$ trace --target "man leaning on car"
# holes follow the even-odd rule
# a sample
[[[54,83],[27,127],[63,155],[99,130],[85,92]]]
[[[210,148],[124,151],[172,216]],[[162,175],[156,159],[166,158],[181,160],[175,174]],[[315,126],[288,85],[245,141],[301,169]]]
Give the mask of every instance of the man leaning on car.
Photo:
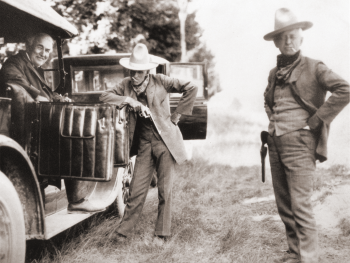
[[[130,187],[130,194],[122,221],[117,230],[117,239],[123,240],[130,232],[136,224],[141,213],[152,177],[155,168],[158,176],[158,195],[159,201],[155,235],[161,241],[171,235],[171,214],[172,182],[174,178],[175,163],[181,164],[187,159],[181,132],[177,124],[182,114],[191,115],[198,88],[191,82],[169,77],[162,74],[149,74],[150,70],[157,67],[158,63],[152,62],[147,47],[143,44],[137,44],[133,50],[130,58],[124,58],[119,61],[122,66],[130,70],[130,77],[125,78],[122,82],[113,89],[107,91],[101,95],[100,100],[104,102],[116,104],[121,107],[127,105],[135,111],[130,116],[130,138],[137,147],[137,154],[133,178]],[[168,93],[179,93],[183,94],[175,111],[171,116],[170,112],[169,97]],[[153,121],[149,120],[150,115],[154,116]]]

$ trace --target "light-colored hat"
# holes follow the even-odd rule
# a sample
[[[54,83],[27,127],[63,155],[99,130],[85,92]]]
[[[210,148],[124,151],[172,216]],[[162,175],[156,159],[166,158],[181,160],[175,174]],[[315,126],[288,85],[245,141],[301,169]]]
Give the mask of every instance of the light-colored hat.
[[[120,59],[119,63],[124,67],[131,70],[149,70],[158,66],[159,64],[151,61],[151,57],[148,52],[147,46],[141,43],[140,43],[135,46],[133,50],[130,58],[124,58]]]
[[[275,36],[285,31],[300,28],[303,30],[307,30],[313,26],[313,23],[312,23],[308,21],[298,22],[297,18],[289,9],[285,8],[281,8],[276,11],[275,16],[275,30],[264,36],[264,39],[268,41],[273,40]]]

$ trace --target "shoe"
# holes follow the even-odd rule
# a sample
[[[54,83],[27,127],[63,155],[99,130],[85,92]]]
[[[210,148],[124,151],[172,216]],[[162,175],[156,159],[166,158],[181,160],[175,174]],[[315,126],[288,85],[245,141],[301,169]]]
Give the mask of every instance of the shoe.
[[[170,237],[171,236],[166,236],[156,235],[153,237],[158,238],[164,241],[165,242],[169,241]]]
[[[277,259],[274,260],[274,263],[298,263],[300,262],[297,255],[294,253],[289,252],[291,251],[286,251],[286,252],[281,258]]]
[[[286,261],[283,261],[283,263],[299,263],[301,262],[297,259],[295,259],[289,258],[291,259],[287,259]]]
[[[107,208],[103,207],[97,207],[93,205],[90,201],[86,199],[82,202],[78,203],[69,203],[68,207],[67,209],[68,213],[90,213],[101,212],[105,210]]]

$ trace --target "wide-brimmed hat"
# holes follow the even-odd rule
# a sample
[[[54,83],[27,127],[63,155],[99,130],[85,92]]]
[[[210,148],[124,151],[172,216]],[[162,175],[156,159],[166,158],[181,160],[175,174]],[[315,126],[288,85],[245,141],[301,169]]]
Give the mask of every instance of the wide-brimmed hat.
[[[151,57],[148,52],[147,46],[139,42],[134,48],[130,57],[131,58],[124,58],[120,59],[119,63],[124,67],[128,69],[137,71],[138,70],[149,70],[158,66],[158,63],[152,61]]]
[[[306,30],[312,27],[313,25],[314,24],[308,21],[298,22],[297,18],[289,9],[285,8],[281,8],[276,11],[275,16],[275,30],[265,35],[264,38],[265,40],[269,41],[274,39],[274,37],[283,32],[294,29],[301,28],[302,30]]]

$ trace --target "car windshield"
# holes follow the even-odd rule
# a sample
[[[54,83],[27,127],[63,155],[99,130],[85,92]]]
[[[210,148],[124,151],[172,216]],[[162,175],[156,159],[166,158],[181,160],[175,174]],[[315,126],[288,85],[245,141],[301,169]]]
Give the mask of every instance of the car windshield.
[[[88,93],[101,92],[113,88],[122,81],[124,77],[124,71],[121,65],[116,65],[114,66],[102,66],[80,67],[72,67],[72,84],[73,90],[72,88],[72,93]]]
[[[184,64],[180,65],[179,65],[174,64],[170,65],[170,76],[176,78],[183,80],[189,80],[191,81],[198,87],[197,98],[204,97],[204,84],[203,69],[203,65],[189,65],[191,64],[185,65]],[[179,97],[183,94],[173,93],[172,92],[171,97]]]

